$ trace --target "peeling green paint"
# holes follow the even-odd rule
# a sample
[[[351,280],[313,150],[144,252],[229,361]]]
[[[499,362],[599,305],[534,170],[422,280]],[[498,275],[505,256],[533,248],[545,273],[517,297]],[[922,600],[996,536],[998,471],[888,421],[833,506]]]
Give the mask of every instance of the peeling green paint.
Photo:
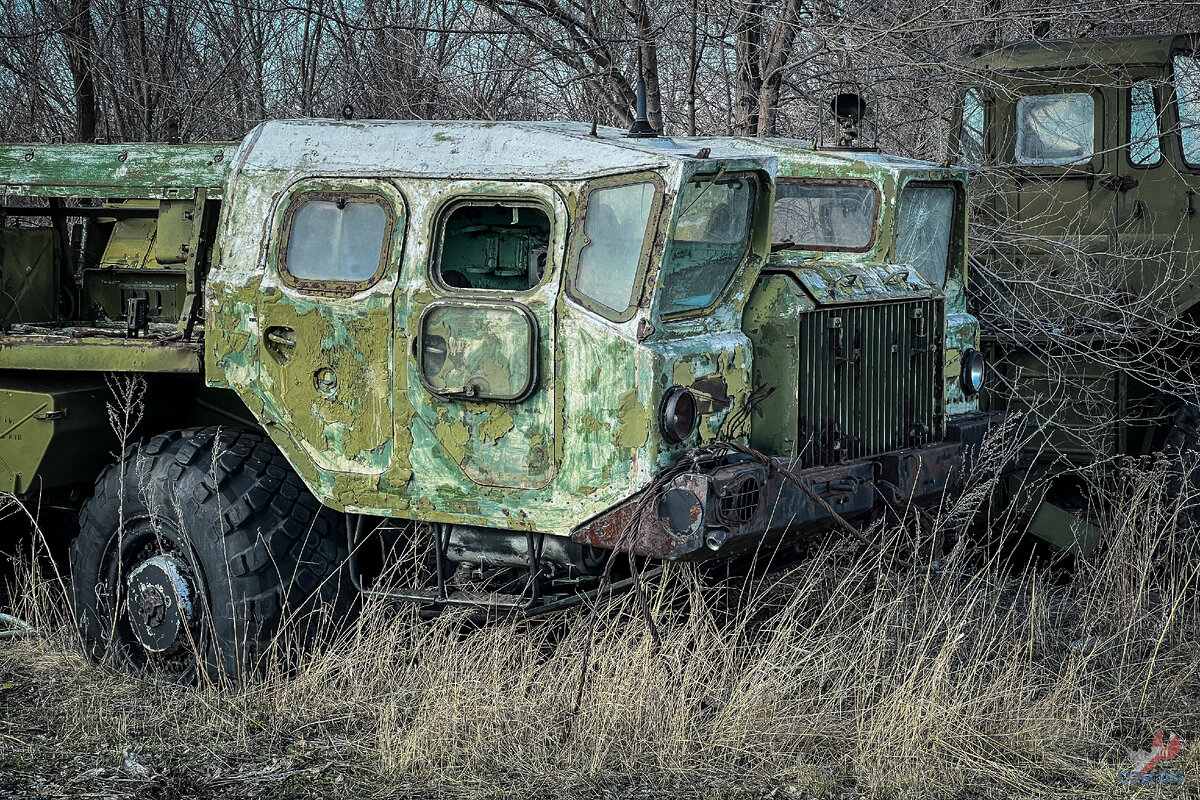
[[[639,401],[636,389],[629,389],[618,396],[619,407],[617,415],[618,426],[613,438],[613,444],[619,447],[635,448],[640,447],[646,443],[648,436],[647,408]]]
[[[479,425],[479,431],[485,440],[490,440],[494,443],[515,427],[512,415],[504,408],[498,404],[490,403],[482,410],[487,416],[486,420]]]

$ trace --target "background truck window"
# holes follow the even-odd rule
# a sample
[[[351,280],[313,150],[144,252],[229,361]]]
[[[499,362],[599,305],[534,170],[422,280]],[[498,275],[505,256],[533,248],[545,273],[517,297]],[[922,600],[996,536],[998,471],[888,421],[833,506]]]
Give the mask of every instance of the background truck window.
[[[959,163],[968,166],[981,166],[984,162],[984,142],[983,138],[984,122],[984,111],[982,91],[979,87],[968,88],[964,94],[962,120],[958,141]]]
[[[1200,166],[1200,62],[1195,57],[1178,55],[1174,57],[1173,62],[1181,130],[1181,139],[1184,161],[1191,166]]]
[[[1016,159],[1019,163],[1037,165],[1064,165],[1086,160],[1095,152],[1095,102],[1090,94],[1082,93],[1027,95],[1017,101],[1017,136]]]
[[[1159,119],[1154,94],[1154,84],[1148,80],[1134,82],[1130,89],[1130,112],[1129,131],[1130,135],[1129,158],[1131,163],[1138,166],[1148,166],[1158,163],[1161,159]]]

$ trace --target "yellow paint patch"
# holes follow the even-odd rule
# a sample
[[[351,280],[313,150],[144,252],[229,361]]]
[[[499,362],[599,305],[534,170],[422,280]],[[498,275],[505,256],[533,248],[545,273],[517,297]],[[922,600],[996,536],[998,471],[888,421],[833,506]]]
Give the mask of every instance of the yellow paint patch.
[[[488,403],[483,410],[488,416],[478,426],[479,433],[485,441],[496,442],[514,427],[513,417],[509,411],[497,403]]]
[[[647,442],[648,436],[648,413],[645,405],[638,401],[636,389],[630,389],[620,394],[619,399],[618,422],[618,430],[613,439],[615,445],[619,447],[635,448],[643,446]]]

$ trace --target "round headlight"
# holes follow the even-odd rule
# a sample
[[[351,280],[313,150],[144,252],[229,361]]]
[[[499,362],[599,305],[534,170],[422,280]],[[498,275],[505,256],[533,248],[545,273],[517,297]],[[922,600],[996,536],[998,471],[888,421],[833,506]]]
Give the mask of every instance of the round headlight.
[[[695,398],[691,391],[682,387],[672,387],[665,396],[661,416],[661,426],[664,438],[671,443],[678,443],[684,441],[694,433],[697,423],[697,406]]]
[[[960,380],[962,389],[967,396],[973,395],[980,391],[985,381],[985,360],[982,354],[973,349],[966,349],[962,355]]]

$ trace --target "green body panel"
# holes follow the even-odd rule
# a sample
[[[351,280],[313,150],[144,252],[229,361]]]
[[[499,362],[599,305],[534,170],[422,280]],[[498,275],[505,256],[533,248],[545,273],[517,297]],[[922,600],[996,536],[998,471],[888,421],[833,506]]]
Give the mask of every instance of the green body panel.
[[[95,372],[199,373],[201,366],[201,353],[199,345],[192,343],[88,336],[17,334],[0,334],[0,369],[14,369]]]
[[[52,144],[0,144],[0,187],[6,195],[40,197],[76,196],[81,197],[158,198],[190,197],[198,187],[210,189],[210,198],[225,185],[229,168],[229,157],[237,145],[233,143],[173,145],[167,144]]]
[[[48,321],[56,318],[59,274],[56,268],[59,248],[57,235],[50,229],[33,229],[21,230],[0,228],[0,322],[7,324]]]
[[[89,481],[110,461],[115,439],[111,431],[95,429],[95,421],[106,419],[106,405],[111,395],[101,377],[75,379],[5,373],[0,376],[0,491],[21,494],[37,488],[46,489]]]
[[[744,326],[754,350],[753,379],[755,386],[774,386],[776,390],[758,404],[753,419],[750,442],[757,450],[796,458],[804,448],[796,425],[778,424],[779,420],[797,420],[799,416],[799,397],[803,385],[808,379],[801,371],[800,318],[816,309],[816,304],[802,289],[794,277],[786,274],[766,274],[757,284],[747,307]]]

